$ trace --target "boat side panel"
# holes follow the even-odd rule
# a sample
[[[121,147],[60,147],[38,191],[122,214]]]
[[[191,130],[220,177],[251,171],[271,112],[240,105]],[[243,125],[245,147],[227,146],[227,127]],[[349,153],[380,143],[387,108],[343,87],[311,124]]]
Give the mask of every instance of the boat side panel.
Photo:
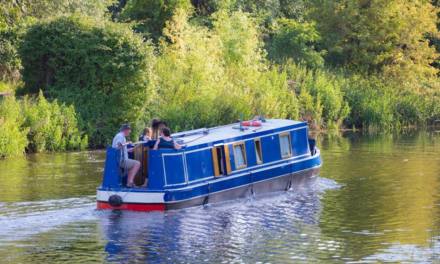
[[[302,171],[285,175],[275,178],[270,178],[258,183],[250,184],[212,193],[207,196],[201,197],[195,197],[193,199],[178,201],[166,205],[166,209],[177,209],[200,205],[208,203],[216,203],[235,199],[247,197],[251,195],[261,195],[272,192],[287,190],[292,186],[294,190],[297,184],[302,186],[297,186],[297,188],[306,185],[311,184],[316,181],[316,177],[313,177],[319,174],[319,167],[315,168],[312,168]],[[289,184],[286,182],[292,182]]]
[[[211,149],[205,149],[205,150],[194,152],[190,152],[185,154],[186,160],[185,164],[187,167],[188,176],[188,180],[191,181],[202,179],[214,175],[213,166],[213,162],[212,153]]]
[[[163,189],[165,184],[164,177],[165,177],[163,167],[162,156],[161,152],[153,150],[149,151],[149,159],[148,163],[149,165],[148,171],[149,169],[148,176],[149,174],[148,183],[148,189],[159,190]]]
[[[247,161],[248,166],[253,166],[257,165],[256,154],[254,139],[249,140],[245,141]]]
[[[307,127],[304,128],[296,130],[290,132],[291,136],[291,142],[293,153],[292,151],[293,156],[297,156],[307,154],[309,153],[308,140],[308,132]]]
[[[222,191],[226,189],[232,188],[236,188],[242,186],[247,185],[251,183],[251,178],[250,173],[244,173],[238,176],[237,175],[231,176],[224,176],[216,180],[210,182],[209,186],[209,190],[211,193],[214,192]]]
[[[253,183],[252,188],[253,191],[255,195],[259,195],[264,193],[280,191],[285,191],[289,189],[290,188],[291,180],[291,173],[290,173],[280,176],[271,178],[268,180],[264,180],[257,182]]]
[[[216,203],[224,201],[242,198],[249,197],[252,193],[251,184],[246,184],[248,185],[241,186],[231,189],[229,189],[209,194],[208,199],[207,198],[208,203]]]
[[[252,175],[252,182],[255,182],[264,180],[270,178],[276,177],[282,175],[290,174],[292,172],[292,168],[290,163],[286,161],[286,162],[279,164],[271,166],[263,167],[259,169],[253,170],[251,171]]]
[[[295,160],[295,159],[287,161],[282,165],[278,164],[271,166],[261,168],[257,170],[253,170],[252,173],[248,171],[226,176],[222,176],[210,181],[181,188],[171,189],[167,190],[170,195],[165,195],[165,201],[172,201],[174,202],[185,199],[186,200],[200,196],[205,196],[209,193],[221,192],[230,189],[240,188],[243,186],[249,185],[256,182],[264,181],[284,175],[301,172],[302,171],[316,167],[319,167],[321,163],[319,155],[314,156],[300,160]]]
[[[183,188],[171,190],[166,192],[164,198],[165,202],[172,202],[182,200],[186,200],[191,199],[195,197],[206,196],[209,192],[209,187],[208,183],[204,183],[206,184],[200,184],[196,186],[189,188]]]
[[[279,139],[278,135],[273,135],[269,136],[265,136],[261,137],[262,150],[264,159],[264,163],[271,162],[279,160],[281,160],[280,146]]]
[[[320,169],[320,167],[314,167],[314,168],[302,171],[298,173],[292,173],[291,188],[294,190],[307,187],[316,182],[317,178],[318,177],[313,177],[319,175]]]
[[[162,157],[163,161],[162,161],[164,168],[163,168],[165,176],[165,184],[168,185],[173,185],[182,184],[186,182],[187,182],[187,177],[186,170],[184,162],[184,156],[182,152],[181,155],[172,155],[162,154]]]
[[[120,151],[117,149],[111,147],[107,147],[106,154],[106,158],[104,171],[102,187],[105,188],[117,188],[121,186],[122,184],[121,177],[120,173],[121,171],[118,165],[118,155],[120,155]]]
[[[205,196],[203,197],[199,197],[192,199],[180,202],[174,203],[169,203],[165,204],[165,208],[168,210],[173,210],[185,208],[189,207],[198,206],[205,204],[206,204],[207,200]]]

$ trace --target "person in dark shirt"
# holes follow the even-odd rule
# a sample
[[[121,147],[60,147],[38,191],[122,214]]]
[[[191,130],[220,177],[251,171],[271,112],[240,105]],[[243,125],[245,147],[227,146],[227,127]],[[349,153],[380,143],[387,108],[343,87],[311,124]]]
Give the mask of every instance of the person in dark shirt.
[[[171,138],[171,133],[169,128],[167,127],[163,127],[165,128],[162,128],[160,133],[160,137],[156,142],[154,148],[156,150],[162,148],[177,149],[181,149],[181,146],[177,143]]]
[[[167,127],[167,123],[164,121],[155,118],[155,119],[152,120],[151,125],[151,139],[154,140],[158,139],[160,136],[161,130],[166,127]]]

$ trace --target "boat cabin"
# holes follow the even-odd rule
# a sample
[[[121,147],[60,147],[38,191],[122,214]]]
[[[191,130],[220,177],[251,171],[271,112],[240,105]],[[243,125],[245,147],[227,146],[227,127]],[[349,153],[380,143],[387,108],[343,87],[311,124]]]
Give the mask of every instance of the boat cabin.
[[[299,159],[312,156],[314,151],[314,143],[308,141],[308,127],[306,122],[278,119],[269,119],[262,122],[245,126],[241,123],[238,123],[206,129],[206,128],[172,134],[175,141],[184,146],[181,150],[167,149],[152,150],[150,145],[146,144],[137,148],[133,157],[141,161],[142,166],[135,180],[140,185],[146,180],[145,189],[163,191],[169,189],[174,189],[226,177],[230,177],[268,167],[277,164],[281,161],[286,160]],[[101,188],[122,188],[124,184],[124,171],[119,168],[118,164],[119,150],[108,147],[103,183]]]

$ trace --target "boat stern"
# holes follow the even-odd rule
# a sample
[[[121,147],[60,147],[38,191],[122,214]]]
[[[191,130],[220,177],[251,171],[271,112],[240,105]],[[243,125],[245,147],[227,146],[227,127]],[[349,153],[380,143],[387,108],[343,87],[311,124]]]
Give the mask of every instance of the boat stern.
[[[164,211],[166,207],[164,199],[164,192],[154,192],[139,190],[132,190],[132,189],[113,191],[115,190],[103,190],[97,189],[97,209],[100,210],[106,209],[115,210],[121,210],[144,211]]]

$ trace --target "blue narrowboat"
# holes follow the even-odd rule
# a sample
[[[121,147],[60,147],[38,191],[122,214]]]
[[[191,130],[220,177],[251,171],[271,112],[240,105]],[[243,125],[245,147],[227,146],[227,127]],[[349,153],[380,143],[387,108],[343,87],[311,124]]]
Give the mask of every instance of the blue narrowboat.
[[[194,130],[173,134],[174,140],[183,145],[183,149],[151,149],[146,145],[141,145],[136,158],[141,161],[141,169],[137,176],[137,181],[145,182],[144,187],[129,188],[125,186],[126,181],[125,172],[119,166],[120,150],[109,147],[107,151],[102,185],[97,189],[97,209],[112,209],[148,211],[175,209],[212,203],[270,192],[288,190],[304,180],[315,178],[321,166],[320,152],[313,140],[309,140],[307,123],[298,121],[279,119],[266,119],[268,120],[242,122],[211,128]]]

